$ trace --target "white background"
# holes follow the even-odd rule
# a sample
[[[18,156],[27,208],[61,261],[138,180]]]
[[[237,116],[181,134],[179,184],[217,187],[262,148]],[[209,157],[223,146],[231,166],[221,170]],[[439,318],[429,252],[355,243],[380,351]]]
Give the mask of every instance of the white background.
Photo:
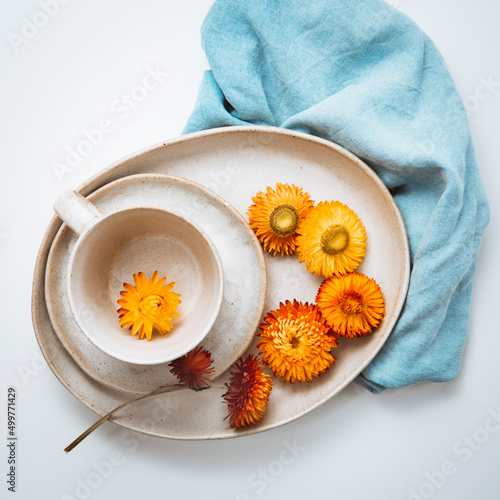
[[[212,442],[181,442],[124,436],[125,430],[108,422],[68,456],[61,450],[97,417],[64,389],[40,357],[30,318],[30,292],[33,267],[40,241],[52,214],[52,202],[62,189],[76,186],[112,162],[129,153],[179,134],[193,107],[202,73],[208,67],[200,45],[199,29],[212,0],[69,1],[38,33],[15,49],[8,33],[20,34],[24,16],[31,20],[41,8],[35,0],[2,0],[0,52],[2,56],[2,136],[0,218],[2,373],[0,436],[6,434],[6,390],[10,384],[18,388],[18,499],[118,498],[256,499],[338,498],[342,500],[415,499],[410,490],[420,491],[421,498],[498,500],[500,496],[500,433],[480,431],[491,411],[500,412],[500,338],[497,318],[499,293],[498,220],[500,213],[498,148],[500,127],[500,9],[497,0],[399,0],[398,6],[427,32],[444,55],[461,95],[471,109],[470,122],[480,167],[491,206],[492,220],[483,241],[474,291],[471,328],[461,374],[456,380],[443,384],[425,384],[375,395],[353,386],[300,420],[273,431],[241,439]],[[111,119],[115,129],[72,171],[58,179],[53,170],[53,162],[64,162],[67,146],[75,146],[83,137],[84,130],[97,127],[102,117]],[[127,117],[111,109],[117,99],[141,82],[148,65],[170,73]],[[77,490],[95,469],[93,463],[108,460],[111,453],[119,454],[119,462],[97,488]],[[277,462],[286,442],[295,442],[302,449],[294,461],[281,468]],[[443,484],[434,488],[426,476],[442,468],[446,461],[454,462],[453,474],[443,479],[438,473],[432,476]],[[258,488],[251,478],[261,469],[278,473]],[[7,470],[7,448],[0,455],[2,478]],[[465,443],[467,435],[484,441],[479,445]],[[0,496],[8,499],[7,484],[1,481]],[[496,82],[488,93],[484,88],[484,79]]]

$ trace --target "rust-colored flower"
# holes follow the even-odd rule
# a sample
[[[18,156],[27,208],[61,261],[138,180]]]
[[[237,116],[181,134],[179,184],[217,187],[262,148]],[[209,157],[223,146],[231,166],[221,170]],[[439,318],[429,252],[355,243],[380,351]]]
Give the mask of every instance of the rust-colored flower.
[[[171,371],[177,378],[179,382],[194,390],[200,390],[205,386],[209,386],[212,381],[205,376],[215,372],[211,365],[213,361],[208,350],[204,350],[200,347],[197,347],[186,354],[175,360],[170,363]]]
[[[181,296],[170,290],[175,286],[174,282],[164,285],[166,278],[159,279],[158,271],[155,271],[153,276],[149,281],[143,272],[133,275],[135,286],[124,283],[125,291],[120,292],[121,298],[116,302],[121,306],[118,310],[121,327],[130,329],[132,335],[138,334],[141,340],[144,336],[150,341],[154,327],[163,335],[173,328],[172,318],[180,315],[176,310],[181,301],[177,299]]]
[[[257,357],[251,354],[241,358],[235,364],[231,372],[229,389],[224,396],[225,401],[228,405],[228,415],[226,418],[230,417],[230,426],[238,428],[244,427],[253,424],[261,419],[266,409],[272,388],[272,381],[271,377],[263,372],[261,363]]]
[[[384,297],[378,284],[363,274],[354,272],[344,275],[327,279],[321,284],[316,298],[316,302],[322,314],[335,333],[348,338],[361,337],[371,332],[373,328],[377,327],[384,315],[385,307]]]
[[[269,186],[266,193],[258,192],[256,196],[252,198],[254,204],[249,207],[247,214],[252,228],[264,249],[274,255],[278,253],[282,255],[287,255],[295,253],[297,236],[296,231],[300,223],[312,207],[314,203],[306,192],[294,185],[277,183],[275,191]]]
[[[268,313],[260,327],[261,331],[259,335],[261,340],[257,346],[260,350],[264,362],[270,366],[274,374],[293,384],[296,380],[300,382],[310,382],[314,377],[318,377],[329,369],[334,363],[336,358],[330,352],[332,348],[337,347],[337,338],[326,323],[319,310],[314,304],[302,303],[295,300],[292,302],[281,303],[279,308]]]

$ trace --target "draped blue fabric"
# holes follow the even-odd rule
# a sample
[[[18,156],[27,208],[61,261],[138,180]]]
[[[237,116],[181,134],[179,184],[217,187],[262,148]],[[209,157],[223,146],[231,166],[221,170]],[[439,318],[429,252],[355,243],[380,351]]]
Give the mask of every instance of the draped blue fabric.
[[[270,125],[309,133],[338,143],[365,161],[392,191],[406,225],[411,251],[412,270],[408,297],[397,326],[381,351],[356,381],[374,392],[427,381],[448,381],[458,374],[469,327],[472,284],[481,237],[489,219],[488,205],[478,171],[465,110],[443,59],[429,38],[406,16],[379,0],[216,0],[203,25],[202,41],[211,69],[205,73],[194,111],[185,128],[185,133],[223,126],[253,124]]]

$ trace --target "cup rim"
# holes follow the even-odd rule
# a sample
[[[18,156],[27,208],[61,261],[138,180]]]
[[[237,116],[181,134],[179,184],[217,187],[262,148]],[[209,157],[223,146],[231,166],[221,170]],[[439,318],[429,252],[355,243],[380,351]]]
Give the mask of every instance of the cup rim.
[[[223,268],[219,253],[217,249],[210,238],[202,228],[197,224],[193,222],[183,215],[176,211],[153,206],[141,205],[134,205],[134,206],[114,210],[103,215],[88,225],[79,236],[71,252],[68,266],[66,288],[70,309],[78,327],[87,338],[91,342],[100,350],[114,358],[131,364],[140,365],[152,365],[166,363],[182,356],[187,353],[201,343],[213,326],[218,316],[223,301],[225,285]],[[175,357],[170,356],[149,360],[141,360],[133,359],[115,352],[104,346],[90,334],[83,325],[73,298],[72,285],[72,277],[77,253],[88,236],[100,223],[118,214],[129,211],[134,211],[136,210],[146,210],[157,211],[170,214],[182,220],[196,230],[207,243],[213,256],[215,258],[219,283],[217,294],[216,306],[213,310],[205,326],[195,338],[175,355]]]

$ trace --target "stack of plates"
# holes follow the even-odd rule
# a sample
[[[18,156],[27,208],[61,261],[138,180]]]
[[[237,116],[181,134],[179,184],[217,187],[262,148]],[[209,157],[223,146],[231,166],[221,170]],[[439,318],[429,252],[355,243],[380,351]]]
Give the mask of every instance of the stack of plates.
[[[240,430],[231,429],[225,417],[228,411],[221,398],[225,389],[216,387],[200,392],[185,390],[153,397],[133,405],[111,419],[122,426],[157,436],[180,439],[212,439],[246,435],[273,428],[298,418],[339,392],[354,379],[373,358],[390,335],[404,304],[409,280],[409,250],[403,221],[391,195],[373,171],[351,153],[332,143],[308,135],[276,128],[255,126],[216,129],[182,137],[156,146],[124,159],[95,176],[77,190],[105,213],[134,206],[140,197],[142,206],[158,207],[180,213],[204,229],[219,253],[224,273],[224,297],[217,320],[201,345],[212,353],[218,386],[227,381],[229,368],[243,353],[255,351],[255,335],[263,314],[289,299],[313,302],[321,279],[309,273],[296,258],[264,255],[244,216],[253,196],[278,182],[295,184],[308,192],[315,201],[338,200],[346,204],[359,215],[367,231],[368,244],[366,256],[358,270],[378,281],[386,301],[386,314],[381,325],[371,335],[355,340],[341,340],[334,353],[338,361],[328,372],[312,382],[292,385],[276,379],[267,412],[256,425]],[[36,262],[32,300],[33,322],[38,342],[51,369],[72,394],[101,416],[125,401],[173,381],[167,363],[152,365],[131,364],[108,355],[93,345],[80,330],[70,310],[67,293],[68,259],[78,237],[55,216],[47,230]],[[195,182],[181,185],[173,175]]]

